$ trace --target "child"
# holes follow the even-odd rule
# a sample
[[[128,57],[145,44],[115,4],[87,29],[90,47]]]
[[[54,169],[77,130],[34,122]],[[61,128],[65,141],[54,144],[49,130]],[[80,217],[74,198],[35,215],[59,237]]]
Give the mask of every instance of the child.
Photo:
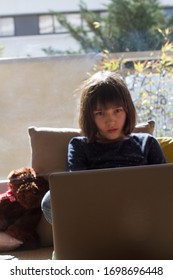
[[[140,165],[165,163],[166,161],[160,146],[156,139],[151,135],[143,133],[132,133],[134,129],[136,121],[136,111],[128,89],[121,78],[113,72],[105,71],[101,71],[90,77],[83,85],[81,97],[79,122],[83,137],[74,137],[70,142],[68,148],[68,170],[73,171],[77,170],[106,168],[131,166]]]
[[[81,130],[83,136],[74,137],[70,141],[68,147],[68,156],[67,160],[68,166],[68,171],[72,171],[107,168],[132,166],[154,164],[159,164],[166,163],[165,157],[159,144],[155,138],[149,134],[143,133],[133,133],[136,122],[136,111],[129,90],[121,78],[113,72],[107,71],[100,71],[93,75],[83,83],[81,94],[79,122]],[[44,200],[42,205],[44,214],[50,222],[51,217],[50,212],[50,194],[48,193]]]

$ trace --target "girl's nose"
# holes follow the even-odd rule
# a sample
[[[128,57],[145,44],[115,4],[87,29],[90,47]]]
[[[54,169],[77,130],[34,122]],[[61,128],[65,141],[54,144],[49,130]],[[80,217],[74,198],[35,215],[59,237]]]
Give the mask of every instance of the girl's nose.
[[[115,120],[116,119],[114,114],[110,113],[108,114],[107,114],[106,118],[106,122],[114,122]]]

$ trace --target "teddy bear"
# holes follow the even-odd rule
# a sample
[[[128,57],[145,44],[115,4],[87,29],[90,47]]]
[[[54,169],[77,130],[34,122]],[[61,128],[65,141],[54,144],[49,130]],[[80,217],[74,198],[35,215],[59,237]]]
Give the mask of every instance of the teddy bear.
[[[0,195],[0,243],[3,243],[3,238],[11,237],[9,240],[17,241],[15,248],[26,249],[33,249],[39,247],[39,237],[36,229],[42,215],[41,205],[41,201],[46,192],[49,190],[48,182],[43,176],[39,176],[34,170],[33,168],[27,167],[23,167],[11,171],[8,176],[8,190]],[[4,250],[8,250],[5,247]]]

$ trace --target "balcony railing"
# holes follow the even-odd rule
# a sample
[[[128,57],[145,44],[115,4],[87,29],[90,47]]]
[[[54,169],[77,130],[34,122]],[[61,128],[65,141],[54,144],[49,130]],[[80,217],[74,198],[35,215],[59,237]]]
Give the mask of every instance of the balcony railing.
[[[137,110],[138,122],[144,122],[150,119],[155,120],[155,130],[154,132],[155,136],[172,136],[173,132],[173,43],[168,43],[164,45],[161,51],[149,52],[141,52],[127,53],[111,54],[105,53],[99,66],[103,69],[109,69],[120,73],[123,77],[131,93]]]

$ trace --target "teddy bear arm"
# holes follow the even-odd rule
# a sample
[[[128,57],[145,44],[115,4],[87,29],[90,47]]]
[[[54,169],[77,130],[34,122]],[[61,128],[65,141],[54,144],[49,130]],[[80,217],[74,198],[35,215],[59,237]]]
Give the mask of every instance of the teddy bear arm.
[[[30,213],[29,211],[26,213],[21,217],[16,220],[14,224],[10,225],[6,231],[9,235],[15,238],[24,242],[31,236],[36,229],[37,226],[41,218],[41,213],[40,211],[32,213],[34,212],[31,211]]]
[[[5,231],[8,226],[9,222],[8,224],[8,214],[7,216],[8,209],[11,204],[11,203],[8,198],[9,197],[3,197],[2,201],[1,199],[0,202],[0,231]]]
[[[8,225],[7,221],[4,216],[0,214],[0,231],[5,231],[7,229]]]

